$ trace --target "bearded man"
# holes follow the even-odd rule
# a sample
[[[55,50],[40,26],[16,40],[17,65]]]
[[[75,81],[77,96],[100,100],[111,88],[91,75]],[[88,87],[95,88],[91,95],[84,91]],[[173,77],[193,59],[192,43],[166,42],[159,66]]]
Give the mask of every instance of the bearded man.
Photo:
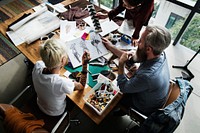
[[[164,51],[169,45],[171,41],[171,36],[168,30],[165,28],[157,26],[147,26],[145,30],[142,34],[141,37],[137,43],[138,47],[135,53],[126,52],[117,48],[113,45],[107,39],[103,38],[103,42],[107,49],[109,50],[119,57],[118,75],[117,82],[121,92],[123,93],[123,97],[119,103],[123,105],[128,108],[131,107],[144,114],[148,116],[159,108],[163,106],[167,98],[169,88],[169,84],[170,76],[167,60]],[[131,78],[127,78],[124,70],[126,63],[130,58],[133,62],[137,62],[141,64],[140,65]],[[121,115],[125,115],[125,113],[120,110],[115,113]]]

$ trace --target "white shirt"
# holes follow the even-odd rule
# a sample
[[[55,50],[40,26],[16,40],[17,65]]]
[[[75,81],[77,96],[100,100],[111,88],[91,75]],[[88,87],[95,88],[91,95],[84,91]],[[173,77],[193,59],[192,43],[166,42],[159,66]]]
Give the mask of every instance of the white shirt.
[[[42,111],[48,115],[52,116],[56,116],[61,115],[64,111],[66,106],[66,102],[65,97],[66,99],[66,94],[69,94],[73,92],[74,90],[74,82],[70,79],[63,77],[59,76],[59,74],[43,74],[42,72],[45,67],[45,66],[44,62],[40,61],[36,62],[36,63],[32,73],[33,82],[37,96],[37,103],[39,107]]]

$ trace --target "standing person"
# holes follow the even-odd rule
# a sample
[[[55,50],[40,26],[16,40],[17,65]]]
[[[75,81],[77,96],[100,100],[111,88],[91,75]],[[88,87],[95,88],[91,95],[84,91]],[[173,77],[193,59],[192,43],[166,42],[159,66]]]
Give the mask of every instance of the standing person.
[[[66,107],[66,94],[70,94],[75,90],[76,90],[80,91],[84,89],[86,83],[87,71],[87,64],[90,59],[89,53],[85,52],[82,57],[82,63],[83,67],[80,82],[71,81],[73,80],[60,76],[60,72],[63,67],[68,63],[68,57],[66,52],[62,46],[61,42],[59,40],[55,39],[50,39],[45,42],[43,46],[41,46],[40,53],[42,60],[43,61],[37,61],[35,65],[32,73],[33,83],[35,90],[37,94],[37,103],[41,111],[48,115],[53,116],[57,116],[61,115],[64,111]]]
[[[135,41],[139,38],[140,32],[143,26],[147,26],[151,16],[154,9],[154,0],[119,0],[119,5],[114,9],[109,12],[107,13],[109,14],[104,14],[100,12],[97,13],[97,15],[100,19],[103,18],[109,17],[109,19],[113,19],[120,13],[125,10],[126,10],[125,15],[125,19],[129,20],[127,21],[132,21],[132,25],[136,28],[135,29],[132,35],[132,41],[133,45],[135,45]]]
[[[170,75],[167,60],[164,51],[169,45],[171,41],[171,36],[169,32],[165,28],[157,26],[147,26],[141,37],[138,42],[138,47],[135,53],[128,53],[116,48],[112,43],[103,37],[103,42],[107,49],[108,49],[114,53],[119,57],[119,63],[117,83],[118,83],[120,90],[124,95],[120,103],[128,108],[131,107],[146,115],[150,115],[153,112],[162,107],[166,100],[168,94],[169,86]],[[126,76],[124,69],[126,62],[131,58],[135,62],[139,62],[140,64],[139,68],[135,72],[133,76],[129,80]],[[125,115],[124,111],[119,110],[120,111],[114,113],[117,115]]]

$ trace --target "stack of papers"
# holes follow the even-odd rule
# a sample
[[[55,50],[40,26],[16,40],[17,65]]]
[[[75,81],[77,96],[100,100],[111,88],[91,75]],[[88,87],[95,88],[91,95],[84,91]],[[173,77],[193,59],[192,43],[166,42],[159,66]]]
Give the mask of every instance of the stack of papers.
[[[16,46],[25,42],[29,44],[43,36],[58,28],[59,28],[60,22],[59,18],[56,15],[49,11],[44,7],[45,8],[41,8],[41,10],[34,13],[30,15],[26,18],[20,21],[14,25],[10,27],[11,31],[8,31],[6,32],[12,41]]]

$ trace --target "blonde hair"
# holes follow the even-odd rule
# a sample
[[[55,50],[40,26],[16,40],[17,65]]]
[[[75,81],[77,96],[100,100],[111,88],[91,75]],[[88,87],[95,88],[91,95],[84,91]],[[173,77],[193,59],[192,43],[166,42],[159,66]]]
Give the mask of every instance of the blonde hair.
[[[62,59],[64,56],[66,59],[66,63],[68,62],[68,58],[67,53],[62,45],[62,42],[60,40],[56,39],[50,39],[46,41],[45,42],[41,47],[40,50],[40,55],[47,68],[52,69],[57,67],[61,65]]]

